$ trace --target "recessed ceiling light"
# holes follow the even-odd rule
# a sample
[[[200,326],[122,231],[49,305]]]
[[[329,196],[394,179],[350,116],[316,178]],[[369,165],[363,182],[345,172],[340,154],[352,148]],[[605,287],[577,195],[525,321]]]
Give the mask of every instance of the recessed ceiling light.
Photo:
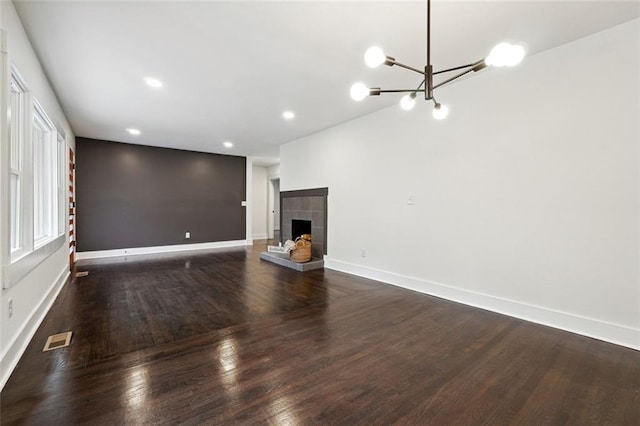
[[[233,143],[229,141],[225,141],[224,143],[223,141],[223,146],[226,148],[231,148],[233,147]]]
[[[149,77],[145,77],[144,80],[146,84],[150,87],[154,88],[158,88],[162,87],[163,83],[159,80],[155,78]]]
[[[136,136],[141,134],[141,131],[139,129],[131,128],[127,128],[126,130],[129,134],[133,135],[137,135]]]
[[[291,111],[286,111],[282,113],[284,119],[285,118],[287,120],[293,120],[291,119],[295,118],[295,113]]]

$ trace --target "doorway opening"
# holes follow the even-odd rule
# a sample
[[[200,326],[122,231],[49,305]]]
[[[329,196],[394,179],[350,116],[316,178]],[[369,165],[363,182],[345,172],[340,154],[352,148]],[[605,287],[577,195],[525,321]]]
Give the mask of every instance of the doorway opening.
[[[267,232],[268,230],[268,238],[279,242],[282,241],[280,233],[280,180],[279,178],[269,179],[268,194],[268,210],[269,214]]]

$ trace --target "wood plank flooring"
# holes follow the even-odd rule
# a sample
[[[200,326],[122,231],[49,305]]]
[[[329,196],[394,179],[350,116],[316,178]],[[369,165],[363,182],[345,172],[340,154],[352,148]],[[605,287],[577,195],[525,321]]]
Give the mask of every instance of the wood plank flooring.
[[[329,270],[301,273],[259,260],[258,254],[264,246],[175,255],[132,257],[80,265],[90,275],[74,279],[65,286],[0,396],[0,420],[2,424],[261,424],[284,425],[330,424],[489,425],[514,424],[637,425],[640,418],[640,352]],[[75,332],[70,347],[42,353],[48,335],[69,330]]]

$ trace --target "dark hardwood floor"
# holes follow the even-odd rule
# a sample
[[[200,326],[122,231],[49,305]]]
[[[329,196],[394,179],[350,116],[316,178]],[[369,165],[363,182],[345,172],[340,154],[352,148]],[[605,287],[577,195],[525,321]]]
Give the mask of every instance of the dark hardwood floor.
[[[321,424],[499,425],[504,424],[638,425],[640,418],[640,352],[330,270],[301,273],[259,260],[258,255],[264,244],[251,248],[227,249],[201,253],[131,258],[79,264],[78,269],[89,271],[88,277],[75,278],[63,289],[0,396],[2,424],[271,424],[276,425]],[[48,335],[73,330],[72,344],[67,348],[41,352]]]

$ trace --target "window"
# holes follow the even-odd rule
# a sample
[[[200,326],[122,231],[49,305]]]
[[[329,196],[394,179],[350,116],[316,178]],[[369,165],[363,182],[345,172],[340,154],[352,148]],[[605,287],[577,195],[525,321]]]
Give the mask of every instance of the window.
[[[60,234],[65,231],[65,213],[67,193],[67,163],[66,158],[67,152],[66,143],[66,139],[63,133],[59,132],[57,134],[57,152],[58,160],[57,158],[58,172],[57,185],[58,207],[57,214],[58,212],[58,233]]]
[[[22,201],[23,171],[24,167],[23,162],[24,157],[25,135],[25,124],[28,113],[26,102],[26,95],[27,91],[26,86],[15,70],[12,69],[10,85],[9,125],[10,153],[10,245],[12,254],[18,251],[23,247],[23,230],[21,213],[24,207]]]
[[[32,136],[33,170],[34,222],[33,230],[34,242],[36,246],[57,235],[58,227],[57,219],[58,215],[57,205],[58,183],[59,177],[57,176],[58,170],[57,163],[58,159],[57,150],[57,141],[55,128],[38,103],[34,101],[34,111]]]
[[[42,259],[62,245],[63,241],[65,212],[64,203],[66,192],[64,169],[64,154],[66,150],[65,136],[58,131],[42,107],[29,91],[27,86],[14,66],[12,67],[10,85],[11,90],[9,108],[10,194],[9,207],[11,263],[14,273],[9,274],[15,277],[24,276],[37,260]]]

